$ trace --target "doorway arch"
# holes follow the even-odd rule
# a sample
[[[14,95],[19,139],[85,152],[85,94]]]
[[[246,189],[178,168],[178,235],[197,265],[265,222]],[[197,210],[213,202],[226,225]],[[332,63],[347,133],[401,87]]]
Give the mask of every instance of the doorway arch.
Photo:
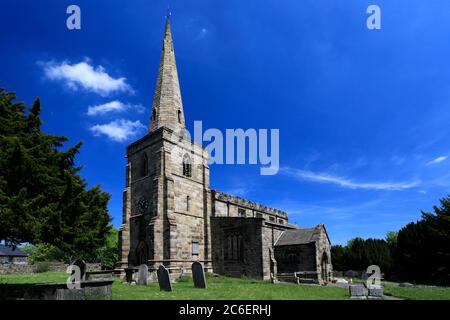
[[[323,252],[321,260],[321,276],[323,283],[323,284],[327,284],[329,280],[328,275],[328,264],[329,266],[328,260],[329,262],[328,256],[326,252]]]
[[[147,265],[149,257],[148,252],[148,247],[145,241],[140,241],[137,247],[136,251],[137,265],[145,264]]]

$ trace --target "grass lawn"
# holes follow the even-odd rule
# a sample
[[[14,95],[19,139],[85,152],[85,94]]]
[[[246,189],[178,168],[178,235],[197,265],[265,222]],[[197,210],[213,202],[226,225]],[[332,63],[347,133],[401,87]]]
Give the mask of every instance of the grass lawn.
[[[61,272],[43,272],[45,273],[22,274],[14,274],[0,275],[0,284],[4,283],[15,284],[38,283],[62,282],[66,282],[68,274]]]
[[[113,285],[113,299],[120,300],[130,299],[131,300],[156,300],[160,299],[167,300],[171,299],[188,300],[204,299],[225,300],[249,300],[253,299],[282,300],[301,300],[305,299],[314,300],[333,300],[348,299],[347,290],[342,288],[311,285],[279,284],[275,285],[266,281],[261,281],[243,278],[217,277],[207,276],[207,289],[196,289],[193,285],[192,279],[189,279],[174,283],[172,292],[160,292],[159,287],[157,283],[151,283],[147,286],[140,286],[127,284],[118,279],[116,279]],[[46,273],[15,275],[0,275],[0,283],[26,283],[49,282],[65,282],[68,276],[64,273],[48,272]]]
[[[348,299],[348,290],[341,288],[328,286],[281,284],[274,285],[269,282],[250,279],[246,278],[214,277],[207,275],[207,281],[208,289],[195,289],[191,278],[173,284],[173,292],[160,292],[157,283],[151,283],[147,286],[140,286],[127,284],[116,278],[113,285],[113,299],[120,300],[154,300],[163,299],[195,300],[199,299],[234,300],[249,300],[256,299],[279,300],[335,300]],[[383,281],[385,294],[401,298],[416,300],[450,300],[450,287],[442,287],[420,286],[411,288],[399,287],[397,283]],[[67,278],[67,273],[49,272],[44,273],[28,274],[0,275],[0,283],[31,283],[54,282],[65,282]]]
[[[113,299],[160,299],[167,300],[171,299],[188,300],[206,299],[225,300],[250,300],[254,299],[281,300],[333,300],[348,299],[347,290],[335,287],[326,287],[311,285],[279,284],[275,285],[269,282],[242,278],[218,277],[207,277],[207,289],[195,289],[191,279],[173,284],[173,292],[160,292],[159,287],[157,283],[152,283],[147,287],[125,284],[120,281],[115,282],[113,288]]]
[[[400,287],[397,285],[385,285],[384,290],[385,294],[405,299],[412,300],[450,300],[450,287],[439,287],[425,286],[421,286],[410,288],[404,287]]]
[[[387,295],[409,300],[450,300],[450,287],[434,286],[424,286],[420,285],[415,287],[410,288],[406,287],[400,287],[399,283],[388,281],[382,281],[383,286],[385,295]],[[357,278],[353,278],[353,283],[363,283],[366,281]]]

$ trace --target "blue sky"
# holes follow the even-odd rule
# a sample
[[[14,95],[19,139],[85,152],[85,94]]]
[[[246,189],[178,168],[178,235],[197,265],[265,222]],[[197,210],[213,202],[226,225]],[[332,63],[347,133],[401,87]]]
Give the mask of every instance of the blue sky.
[[[37,95],[42,98],[44,131],[68,136],[72,145],[81,140],[84,144],[77,161],[84,166],[81,174],[92,185],[99,184],[113,195],[109,205],[114,225],[120,226],[126,145],[146,133],[161,49],[166,9],[169,3],[172,10],[172,29],[187,125],[192,130],[194,120],[203,120],[203,128],[280,128],[280,173],[274,176],[261,176],[256,165],[211,165],[211,187],[288,211],[291,221],[305,227],[325,223],[333,243],[344,243],[352,237],[383,237],[388,230],[396,230],[409,222],[419,219],[421,210],[428,210],[450,191],[449,124],[450,72],[450,18],[450,3],[444,0],[426,1],[332,0],[276,1],[147,1],[143,0],[111,1],[1,0],[0,23],[0,86],[17,93],[20,99],[29,105]],[[70,31],[66,28],[66,7],[71,4],[79,4],[82,14],[82,30]],[[371,31],[366,28],[366,8],[371,4],[380,5],[382,13],[382,30]]]

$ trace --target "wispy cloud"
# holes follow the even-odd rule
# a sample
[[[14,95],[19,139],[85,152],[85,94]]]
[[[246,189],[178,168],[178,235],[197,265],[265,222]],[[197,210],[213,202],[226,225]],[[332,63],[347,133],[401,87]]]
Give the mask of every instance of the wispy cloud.
[[[250,188],[241,187],[237,187],[237,188],[228,189],[224,191],[224,192],[228,194],[242,197],[248,195],[249,191],[250,193]]]
[[[113,93],[119,92],[134,93],[134,91],[127,83],[125,77],[115,78],[109,75],[102,66],[92,66],[88,61],[72,64],[66,61],[59,63],[52,61],[48,62],[39,62],[44,71],[45,77],[50,80],[61,81],[70,89],[76,91],[80,89],[96,93],[102,96],[106,96]]]
[[[337,204],[306,204],[292,201],[277,203],[274,207],[279,207],[288,212],[289,217],[293,218],[297,216],[305,218],[306,216],[315,217],[317,221],[326,219],[339,220],[343,220],[350,219],[357,215],[363,215],[376,212],[379,205],[383,202],[382,197],[364,202],[350,205],[346,205],[341,203]]]
[[[87,115],[92,116],[101,115],[109,113],[118,113],[123,112],[127,110],[132,110],[132,109],[139,113],[143,113],[145,109],[142,105],[138,105],[126,104],[116,100],[105,103],[105,104],[89,106],[88,109]]]
[[[208,29],[206,28],[201,28],[200,32],[199,33],[199,38],[204,38],[208,33]]]
[[[396,165],[402,165],[405,161],[406,159],[403,157],[397,156],[395,155],[391,157],[391,161]]]
[[[447,158],[447,156],[442,156],[438,157],[432,160],[425,164],[427,165],[427,166],[439,163],[445,161]]]
[[[135,136],[147,128],[139,121],[132,121],[123,119],[119,119],[106,124],[98,124],[91,127],[90,129],[95,136],[105,135],[110,139],[117,142],[122,142],[127,140]]]
[[[306,170],[295,169],[287,167],[285,167],[281,169],[282,174],[283,173],[300,180],[321,183],[325,183],[338,185],[345,188],[354,189],[382,190],[401,190],[413,188],[419,184],[419,181],[401,182],[357,182],[347,178],[343,177],[336,176],[326,173],[318,173]]]

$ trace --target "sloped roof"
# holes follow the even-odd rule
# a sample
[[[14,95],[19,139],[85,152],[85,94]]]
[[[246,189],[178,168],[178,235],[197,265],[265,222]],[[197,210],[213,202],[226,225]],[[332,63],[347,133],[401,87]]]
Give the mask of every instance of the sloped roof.
[[[294,245],[311,243],[316,241],[319,237],[320,233],[320,228],[301,228],[299,229],[287,230],[282,233],[275,244],[275,246]]]
[[[25,253],[18,248],[17,247],[13,250],[11,247],[3,245],[0,245],[0,256],[9,256],[22,257],[26,257],[29,255]]]

